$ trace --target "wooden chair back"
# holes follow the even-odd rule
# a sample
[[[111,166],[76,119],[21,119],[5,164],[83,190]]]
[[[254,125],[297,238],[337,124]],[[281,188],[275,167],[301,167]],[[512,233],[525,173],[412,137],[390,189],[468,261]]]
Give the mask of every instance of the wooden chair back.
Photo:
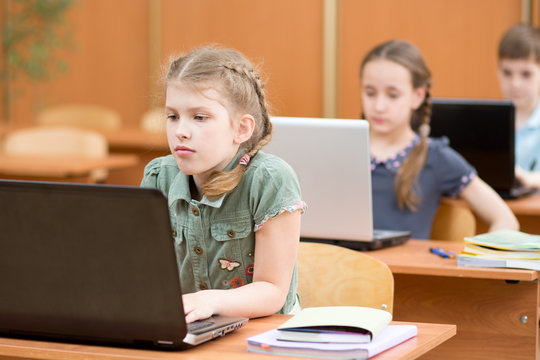
[[[433,220],[430,239],[435,240],[442,240],[459,242],[463,242],[464,237],[473,236],[476,234],[476,220],[474,215],[470,209],[466,204],[461,204],[457,202],[447,201],[442,200]]]
[[[140,125],[143,130],[148,132],[155,133],[164,133],[166,130],[166,120],[167,120],[165,112],[162,107],[158,107],[146,111],[143,115],[141,119],[141,123]]]
[[[391,314],[393,309],[394,281],[392,273],[386,264],[364,253],[335,245],[319,243],[300,242],[298,258],[298,289],[302,307],[327,306],[362,306],[388,310]]]
[[[32,156],[44,156],[67,157],[82,157],[99,158],[107,156],[108,152],[108,145],[104,136],[92,130],[65,126],[40,126],[15,130],[6,134],[4,141],[4,152],[11,155]]]
[[[102,158],[108,156],[108,144],[106,138],[101,134],[93,130],[66,126],[36,126],[38,127],[24,128],[15,130],[6,134],[3,143],[3,152],[9,155],[26,156],[55,157],[73,157],[96,158]],[[97,169],[91,175],[91,182],[103,182],[106,178],[108,174],[107,169]]]
[[[109,108],[102,106],[87,104],[66,104],[46,108],[39,113],[36,120],[38,125],[61,125],[76,126],[98,130],[116,130],[122,127],[121,117],[118,112]]]

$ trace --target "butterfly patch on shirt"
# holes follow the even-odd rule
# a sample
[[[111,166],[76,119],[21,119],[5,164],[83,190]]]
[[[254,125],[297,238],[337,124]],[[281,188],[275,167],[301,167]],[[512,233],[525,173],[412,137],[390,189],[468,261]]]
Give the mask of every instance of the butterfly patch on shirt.
[[[226,259],[220,258],[218,260],[220,264],[220,268],[223,270],[233,271],[236,268],[240,266],[240,263],[232,260],[230,259]]]

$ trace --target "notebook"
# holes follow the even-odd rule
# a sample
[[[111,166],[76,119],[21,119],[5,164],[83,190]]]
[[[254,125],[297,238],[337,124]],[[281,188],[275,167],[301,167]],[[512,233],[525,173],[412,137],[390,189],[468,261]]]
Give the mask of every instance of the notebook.
[[[248,319],[215,317],[186,326],[182,302],[181,288],[166,198],[160,191],[135,187],[57,183],[12,181],[0,180],[0,203],[2,207],[0,218],[0,320],[0,336],[34,337],[64,341],[94,342],[143,347],[181,349],[218,337],[243,325]]]
[[[273,117],[272,122],[274,127],[272,141],[262,150],[280,157],[293,167],[299,179],[303,200],[309,205],[301,220],[301,240],[330,243],[358,250],[373,250],[403,243],[410,238],[410,231],[374,230],[371,187],[371,176],[369,142],[369,124],[363,120],[287,117]]]
[[[464,157],[471,165],[475,167],[480,177],[504,198],[516,198],[533,193],[535,189],[521,186],[517,182],[515,176],[515,126],[514,122],[515,110],[513,103],[507,100],[494,100],[447,98],[432,98],[431,137],[447,136],[450,141],[450,146]]]

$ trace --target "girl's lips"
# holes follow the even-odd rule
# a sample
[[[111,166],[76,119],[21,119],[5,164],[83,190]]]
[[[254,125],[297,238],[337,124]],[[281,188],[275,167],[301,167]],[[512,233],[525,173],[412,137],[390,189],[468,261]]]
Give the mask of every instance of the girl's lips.
[[[184,156],[191,155],[195,153],[195,151],[187,147],[182,146],[179,146],[175,147],[175,153],[179,156]]]
[[[373,120],[372,121],[379,124],[384,123],[384,119],[382,118],[380,118],[376,117],[378,118],[373,118]]]

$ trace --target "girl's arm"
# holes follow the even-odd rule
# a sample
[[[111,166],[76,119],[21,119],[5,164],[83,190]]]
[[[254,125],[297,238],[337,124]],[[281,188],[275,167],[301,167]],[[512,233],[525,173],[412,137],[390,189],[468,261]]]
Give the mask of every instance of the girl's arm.
[[[475,177],[469,184],[460,194],[460,195],[469,205],[475,213],[489,225],[489,231],[493,231],[505,229],[515,230],[519,230],[519,224],[514,214],[504,201],[494,190],[478,177]]]
[[[283,307],[288,293],[297,256],[300,233],[300,209],[291,213],[286,211],[274,218],[268,220],[261,229],[256,232],[255,243],[254,266],[253,282],[239,288],[226,290],[206,290],[184,295],[183,300],[187,323],[200,319],[206,318],[214,314],[230,316],[239,316],[252,318],[269,315],[277,312]]]

